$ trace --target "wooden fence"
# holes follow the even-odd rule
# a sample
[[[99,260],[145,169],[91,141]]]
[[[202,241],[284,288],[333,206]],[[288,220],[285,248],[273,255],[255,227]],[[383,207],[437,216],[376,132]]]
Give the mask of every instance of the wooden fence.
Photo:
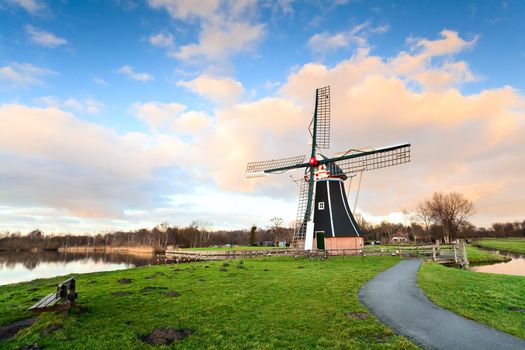
[[[178,262],[191,261],[199,261],[222,260],[240,258],[251,258],[277,256],[306,257],[314,257],[325,258],[329,256],[354,256],[358,255],[363,257],[370,256],[389,256],[412,257],[427,258],[439,263],[454,263],[463,266],[467,266],[468,262],[464,240],[460,240],[450,245],[440,245],[439,243],[432,245],[378,245],[376,246],[368,245],[360,249],[335,249],[320,251],[316,250],[308,251],[293,249],[285,249],[281,248],[258,250],[193,250],[179,249],[166,251],[166,256],[167,260],[174,260]]]

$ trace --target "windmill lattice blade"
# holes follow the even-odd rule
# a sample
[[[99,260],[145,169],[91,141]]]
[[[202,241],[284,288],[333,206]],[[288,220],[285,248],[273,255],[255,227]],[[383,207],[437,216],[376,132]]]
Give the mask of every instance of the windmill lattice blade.
[[[317,109],[317,119],[316,140],[316,145],[318,149],[328,149],[330,146],[330,86],[326,86],[317,90],[317,99],[316,103]]]
[[[387,149],[384,151],[378,150],[374,153],[347,159],[336,161],[335,163],[344,174],[354,173],[360,171],[368,171],[392,166],[410,162],[410,145],[406,145],[406,146],[393,149]]]
[[[246,170],[246,175],[248,176],[252,174],[267,172],[271,172],[272,169],[276,169],[289,166],[292,166],[304,163],[306,156],[302,154],[301,156],[297,156],[285,158],[264,161],[252,162],[248,162]]]
[[[306,236],[306,211],[308,200],[308,191],[310,183],[302,179],[298,181],[299,189],[299,200],[294,234],[293,239],[293,245],[299,249],[303,249],[298,245],[304,245],[304,241]]]

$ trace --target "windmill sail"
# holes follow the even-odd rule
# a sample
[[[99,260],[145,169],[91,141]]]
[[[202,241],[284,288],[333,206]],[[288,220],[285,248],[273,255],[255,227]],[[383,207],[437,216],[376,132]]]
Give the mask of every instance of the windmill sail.
[[[304,241],[306,234],[306,226],[307,220],[306,215],[306,211],[308,203],[308,192],[310,183],[302,179],[297,181],[299,188],[299,198],[297,214],[295,227],[293,239],[293,244],[296,245],[300,242]]]
[[[334,158],[333,160],[343,174],[348,174],[361,171],[369,171],[401,164],[410,162],[410,143],[402,145],[358,153],[354,153],[350,155]],[[334,172],[333,175],[337,175]]]
[[[316,128],[315,137],[315,144],[317,149],[328,149],[330,146],[330,88],[331,87],[327,86],[322,88],[317,89],[316,98],[316,104],[315,115],[310,126],[310,132],[313,136],[314,132],[313,128]],[[316,125],[313,125],[314,121]]]
[[[285,168],[289,167],[292,168],[297,165],[304,163],[306,156],[302,155],[300,156],[296,156],[278,159],[269,160],[265,161],[249,162],[246,169],[246,177],[252,177],[263,176],[267,173],[271,173],[272,171],[279,172],[283,172],[287,170],[281,170],[281,168]]]

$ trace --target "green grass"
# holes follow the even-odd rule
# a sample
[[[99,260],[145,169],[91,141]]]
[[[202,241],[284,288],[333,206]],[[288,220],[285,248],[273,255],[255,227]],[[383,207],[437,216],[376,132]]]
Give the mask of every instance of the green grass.
[[[183,248],[180,250],[201,251],[235,251],[256,250],[263,250],[282,249],[286,249],[284,248],[269,246],[240,246],[226,247],[222,247],[218,246],[220,247],[205,247],[187,248]]]
[[[475,264],[488,263],[503,262],[511,260],[511,259],[502,255],[486,251],[481,250],[473,246],[467,245],[467,256],[470,263]],[[410,246],[408,245],[403,246],[391,245],[368,245],[363,248],[366,253],[376,253],[381,251],[386,254],[397,253],[398,248],[402,254],[415,254],[416,250],[413,249],[415,245]],[[452,253],[449,245],[441,245],[441,253]],[[419,254],[427,254],[430,259],[431,256],[431,250],[427,249],[419,249]]]
[[[434,263],[424,263],[418,274],[418,283],[428,297],[439,306],[446,308],[463,316],[525,339],[525,278],[516,276],[480,273],[442,266]]]
[[[77,288],[80,298],[61,329],[42,336],[40,332],[54,322],[63,323],[58,315],[46,314],[32,326],[6,343],[0,345],[2,349],[15,349],[23,345],[36,343],[46,349],[274,349],[417,349],[407,338],[394,335],[391,330],[369,315],[357,297],[358,289],[376,274],[398,262],[396,257],[362,257],[331,258],[326,261],[286,258],[247,259],[241,264],[239,260],[234,260],[222,272],[223,262],[209,262],[173,265],[161,265],[109,272],[77,275]],[[56,283],[65,279],[62,277],[0,287],[0,326],[29,315],[25,309],[33,303],[32,298],[40,298],[53,290]],[[195,332],[185,339],[168,346],[153,347],[142,343],[139,337],[158,327],[190,328]],[[133,294],[117,297],[110,294],[119,291],[129,291]],[[125,285],[117,283],[120,278],[131,278],[133,283]],[[182,294],[178,297],[166,297],[165,292],[176,291]],[[145,286],[164,288],[142,293]],[[364,313],[367,318],[352,317],[352,313]],[[34,293],[27,292],[32,287],[39,288]],[[153,279],[144,278],[156,274]]]
[[[499,254],[481,250],[473,246],[467,245],[466,247],[467,251],[467,255],[469,263],[473,264],[492,263],[509,261],[512,259]]]
[[[486,239],[480,240],[475,242],[475,244],[480,246],[480,247],[492,249],[502,250],[515,253],[525,254],[525,239],[521,238],[506,238],[504,239]]]

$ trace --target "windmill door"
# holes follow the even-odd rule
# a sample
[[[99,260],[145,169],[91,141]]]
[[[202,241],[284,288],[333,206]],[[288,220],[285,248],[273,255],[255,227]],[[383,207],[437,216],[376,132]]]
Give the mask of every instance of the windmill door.
[[[324,235],[324,231],[317,231],[316,234],[317,249],[319,249],[324,250],[325,248]]]

